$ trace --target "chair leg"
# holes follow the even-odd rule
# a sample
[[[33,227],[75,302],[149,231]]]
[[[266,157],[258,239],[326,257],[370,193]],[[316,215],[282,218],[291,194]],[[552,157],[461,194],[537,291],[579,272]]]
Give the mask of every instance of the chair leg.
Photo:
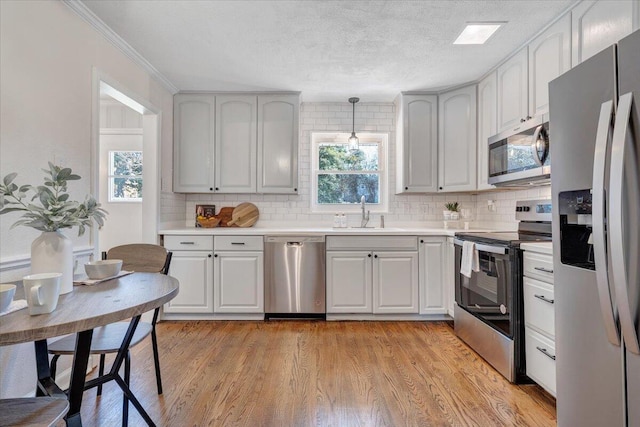
[[[159,356],[155,326],[155,324],[152,329],[151,335],[152,339],[152,345],[154,357],[156,377],[158,394],[160,395],[163,394],[162,385],[161,373],[160,369]]]
[[[105,354],[101,354],[100,356],[99,369],[99,376],[103,376],[104,374],[105,358]],[[101,384],[97,386],[97,396],[100,396],[102,393],[102,384]]]
[[[57,367],[57,362],[60,356],[61,355],[58,354],[54,355],[51,361],[50,368],[50,372],[51,378],[55,380],[56,373]]]
[[[128,427],[128,412],[129,402],[127,396],[123,393],[123,410],[122,427]],[[128,386],[130,385],[130,353],[128,350],[127,352],[124,363],[125,366],[124,379],[125,384]]]

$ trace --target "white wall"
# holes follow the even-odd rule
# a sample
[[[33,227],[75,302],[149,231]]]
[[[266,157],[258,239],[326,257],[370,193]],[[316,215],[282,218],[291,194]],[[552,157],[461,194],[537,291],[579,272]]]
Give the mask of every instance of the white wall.
[[[12,172],[18,172],[18,183],[40,184],[42,180],[41,168],[46,167],[48,161],[54,161],[71,168],[84,179],[72,183],[69,189],[73,199],[81,199],[90,192],[91,162],[92,70],[96,67],[141,98],[147,100],[162,111],[162,161],[163,182],[171,183],[172,123],[172,95],[146,72],[117,49],[60,1],[21,1],[1,0],[0,8],[0,177]],[[40,233],[27,227],[9,228],[19,215],[8,214],[0,217],[0,282],[18,280],[27,272],[30,243]],[[0,397],[23,396],[33,390],[35,383],[35,368],[32,343],[18,346],[0,347]],[[75,251],[92,247],[88,235],[77,237],[77,230],[68,230],[64,233],[73,239]]]

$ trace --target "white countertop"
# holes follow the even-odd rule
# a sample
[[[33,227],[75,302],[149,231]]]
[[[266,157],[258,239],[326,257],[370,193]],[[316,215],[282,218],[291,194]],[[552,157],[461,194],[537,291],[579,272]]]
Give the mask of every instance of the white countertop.
[[[552,242],[531,242],[529,243],[521,243],[520,247],[522,250],[529,251],[546,254],[553,255],[553,246]]]

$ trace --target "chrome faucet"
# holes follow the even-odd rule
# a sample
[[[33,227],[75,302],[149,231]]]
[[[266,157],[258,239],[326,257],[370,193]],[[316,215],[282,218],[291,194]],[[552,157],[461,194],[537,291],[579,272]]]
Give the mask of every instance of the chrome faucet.
[[[365,213],[365,198],[364,194],[361,198],[361,207],[362,213],[361,224],[361,228],[365,228],[366,227],[370,217],[370,212],[366,210],[366,216]]]

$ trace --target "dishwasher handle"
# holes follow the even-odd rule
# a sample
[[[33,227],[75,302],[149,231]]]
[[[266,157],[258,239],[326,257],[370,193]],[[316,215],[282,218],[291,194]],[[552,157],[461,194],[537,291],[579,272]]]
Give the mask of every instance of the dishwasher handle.
[[[322,236],[264,236],[264,243],[279,243],[286,244],[289,246],[301,246],[305,243],[321,243],[325,242],[325,238],[323,234]]]

